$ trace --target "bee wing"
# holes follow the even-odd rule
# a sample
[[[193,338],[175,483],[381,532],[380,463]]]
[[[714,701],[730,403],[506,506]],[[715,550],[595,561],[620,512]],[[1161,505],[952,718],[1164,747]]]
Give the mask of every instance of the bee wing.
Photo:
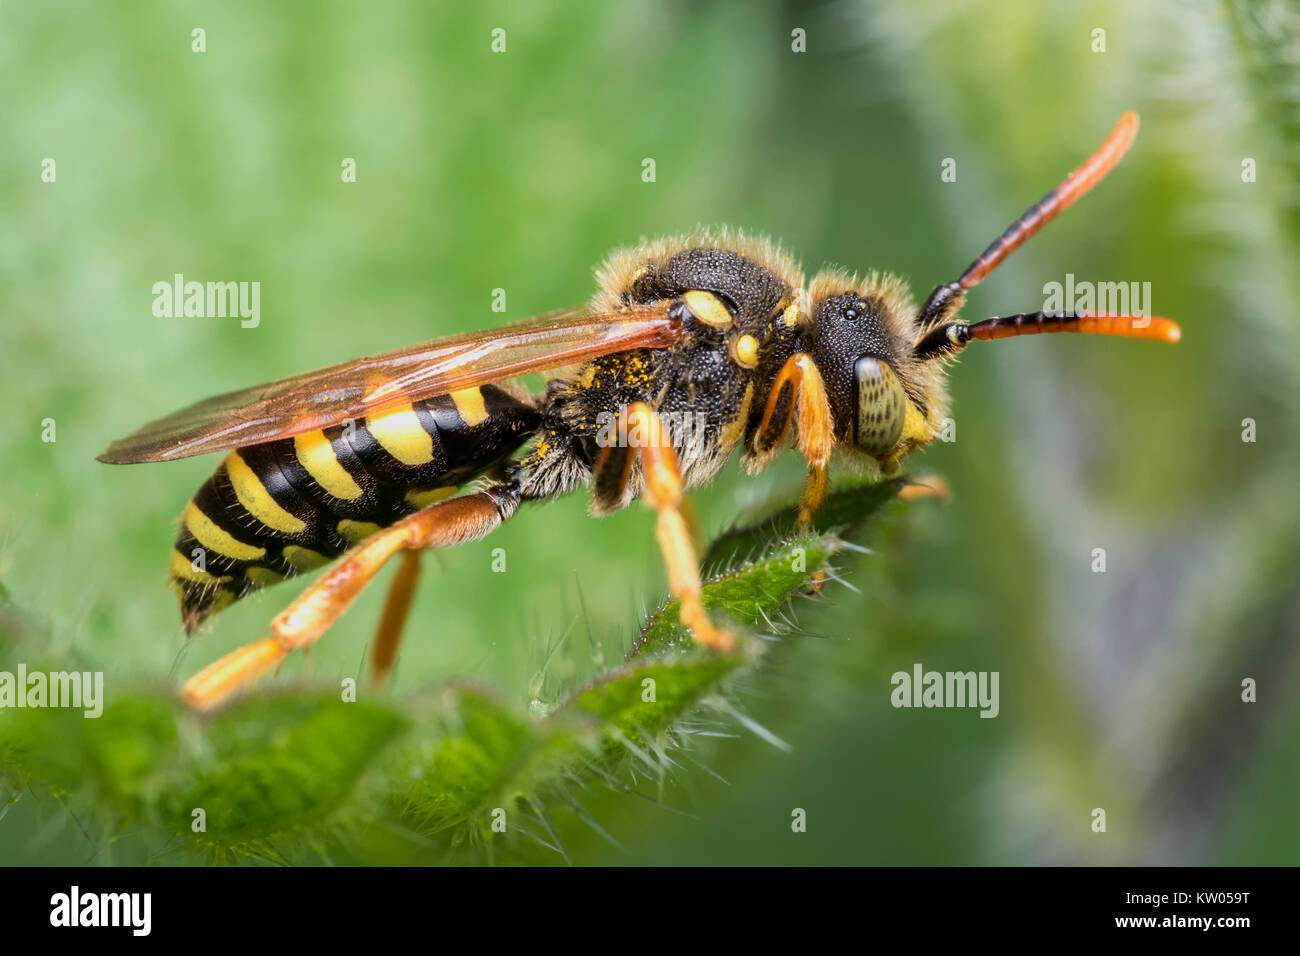
[[[394,405],[583,362],[602,355],[637,348],[662,348],[672,344],[680,334],[680,323],[668,315],[668,302],[608,313],[594,313],[585,307],[560,311],[488,332],[462,334],[343,363],[270,383],[209,398],[148,424],[127,437],[113,442],[98,460],[115,464],[171,460],[220,450],[253,445],[333,426]]]

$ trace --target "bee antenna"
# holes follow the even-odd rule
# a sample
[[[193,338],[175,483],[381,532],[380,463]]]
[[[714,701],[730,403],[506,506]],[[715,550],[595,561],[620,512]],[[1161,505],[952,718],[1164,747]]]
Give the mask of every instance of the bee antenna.
[[[956,354],[972,340],[990,341],[1017,336],[1067,332],[1152,340],[1173,344],[1181,339],[1181,330],[1177,323],[1165,317],[1064,312],[1038,312],[991,318],[969,325],[962,323],[947,323],[937,327],[923,337],[914,350],[915,357],[924,361]]]
[[[923,329],[952,316],[960,306],[966,292],[992,273],[1005,259],[1045,225],[1085,194],[1111,171],[1128,151],[1138,131],[1139,121],[1136,112],[1125,112],[1102,145],[1081,165],[1008,227],[967,269],[956,281],[938,286],[933,290],[920,311],[917,322]]]

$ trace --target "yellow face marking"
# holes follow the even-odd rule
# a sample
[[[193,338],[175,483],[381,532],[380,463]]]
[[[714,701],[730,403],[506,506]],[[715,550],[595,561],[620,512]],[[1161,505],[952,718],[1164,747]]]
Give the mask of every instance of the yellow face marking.
[[[253,566],[246,569],[245,576],[257,587],[267,587],[285,580],[284,576],[269,569],[258,566]]]
[[[405,502],[415,508],[424,508],[453,496],[459,489],[455,487],[443,487],[420,491],[410,491],[405,496]]]
[[[370,522],[361,522],[348,519],[338,521],[337,530],[351,544],[356,544],[380,530],[380,525]]]
[[[735,419],[730,422],[721,430],[720,439],[723,448],[733,448],[741,439],[748,423],[754,392],[753,382],[747,385],[740,410]]]
[[[191,501],[187,506],[182,517],[183,523],[203,548],[239,561],[251,561],[263,557],[266,553],[264,548],[247,544],[236,539],[216,524]]]
[[[213,585],[231,580],[231,576],[218,577],[206,571],[199,571],[195,569],[192,562],[179,552],[172,550],[169,568],[170,575],[175,578],[193,582]]]
[[[782,314],[782,320],[787,327],[794,327],[799,323],[800,315],[797,300],[785,308]]]
[[[882,473],[887,475],[896,472],[903,458],[913,450],[928,444],[933,440],[934,435],[925,418],[911,402],[907,401],[903,428],[898,441],[886,455],[877,457]]]
[[[735,340],[733,344],[733,356],[736,362],[745,368],[754,369],[758,364],[759,354],[759,343],[755,336],[748,334],[744,334]]]
[[[366,420],[366,426],[371,434],[388,453],[404,464],[413,466],[427,463],[433,459],[433,438],[420,423],[409,401],[375,418]]]
[[[340,464],[328,438],[320,430],[294,436],[295,454],[299,462],[323,490],[337,499],[349,500],[361,497],[362,490],[353,478]]]
[[[451,392],[450,396],[458,413],[467,426],[474,427],[482,423],[488,417],[481,388],[475,387]]]
[[[909,442],[914,446],[927,444],[933,439],[933,434],[926,420],[917,408],[911,401],[907,401],[904,424],[899,443]]]
[[[282,550],[282,556],[299,571],[309,571],[329,563],[331,559],[313,550],[294,545],[287,545]]]
[[[235,451],[228,456],[225,462],[227,472],[239,502],[250,514],[267,527],[274,530],[292,534],[301,533],[306,527],[306,523],[287,511],[276,502],[258,477],[243,459],[239,452]]]
[[[732,316],[721,300],[711,293],[698,290],[692,290],[685,293],[682,297],[685,304],[700,321],[715,328],[729,328],[733,322]]]

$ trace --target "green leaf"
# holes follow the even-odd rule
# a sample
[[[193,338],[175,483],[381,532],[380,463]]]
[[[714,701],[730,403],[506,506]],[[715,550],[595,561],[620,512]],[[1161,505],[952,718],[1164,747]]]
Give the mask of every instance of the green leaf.
[[[885,505],[894,500],[907,482],[905,478],[896,478],[848,486],[829,493],[823,506],[814,517],[809,531],[835,534],[847,539],[857,537],[864,525],[881,512]],[[710,572],[751,558],[796,535],[797,508],[784,508],[768,517],[747,525],[736,527],[718,536],[706,551],[702,564]]]
[[[270,693],[254,691],[233,705],[202,718],[184,709],[170,690],[142,688],[113,695],[97,720],[69,710],[20,710],[0,714],[0,770],[9,778],[42,783],[56,795],[67,794],[101,814],[110,832],[129,826],[155,835],[148,853],[180,836],[186,849],[218,860],[243,856],[282,862],[309,848],[319,852],[377,833],[356,855],[409,858],[412,841],[424,860],[430,847],[481,847],[494,859],[498,830],[510,834],[505,845],[517,847],[521,833],[564,855],[548,808],[576,802],[572,790],[598,783],[620,788],[629,766],[662,780],[672,765],[669,756],[700,716],[731,710],[725,699],[738,675],[755,673],[769,644],[750,635],[751,627],[778,632],[785,607],[793,597],[820,587],[830,562],[854,532],[896,494],[900,483],[883,481],[831,494],[823,517],[809,529],[796,529],[792,510],[723,535],[708,551],[713,572],[703,585],[702,603],[738,637],[736,650],[722,654],[694,646],[678,620],[679,603],[668,600],[644,621],[626,659],[549,707],[533,709],[490,690],[456,683],[406,697],[343,702],[335,688],[302,687]]]
[[[196,835],[196,841],[229,849],[293,830],[308,829],[322,821],[355,791],[360,777],[384,750],[409,727],[407,717],[387,706],[341,701],[336,692],[307,691],[250,697],[214,717],[202,732],[209,756],[196,762],[161,798],[161,814],[165,824],[176,832],[191,833],[196,809],[206,818],[206,830]]]
[[[463,825],[485,835],[491,831],[492,815],[498,808],[511,808],[518,800],[531,797],[548,778],[563,773],[568,766],[582,762],[595,740],[590,728],[568,720],[531,721],[520,706],[510,708],[485,691],[466,687],[451,687],[438,692],[426,738],[405,752],[398,763],[394,796],[401,819],[421,832],[432,833]]]

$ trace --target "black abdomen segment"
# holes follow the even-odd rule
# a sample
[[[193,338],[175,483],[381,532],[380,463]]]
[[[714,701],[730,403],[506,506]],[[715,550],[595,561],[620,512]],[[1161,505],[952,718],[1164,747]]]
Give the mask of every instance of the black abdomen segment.
[[[251,591],[325,564],[361,540],[406,515],[454,493],[460,486],[517,449],[537,427],[539,415],[535,407],[494,386],[483,386],[402,406],[369,419],[233,451],[196,494],[184,512],[171,560],[170,577],[179,594],[186,632],[193,632],[207,617]]]

